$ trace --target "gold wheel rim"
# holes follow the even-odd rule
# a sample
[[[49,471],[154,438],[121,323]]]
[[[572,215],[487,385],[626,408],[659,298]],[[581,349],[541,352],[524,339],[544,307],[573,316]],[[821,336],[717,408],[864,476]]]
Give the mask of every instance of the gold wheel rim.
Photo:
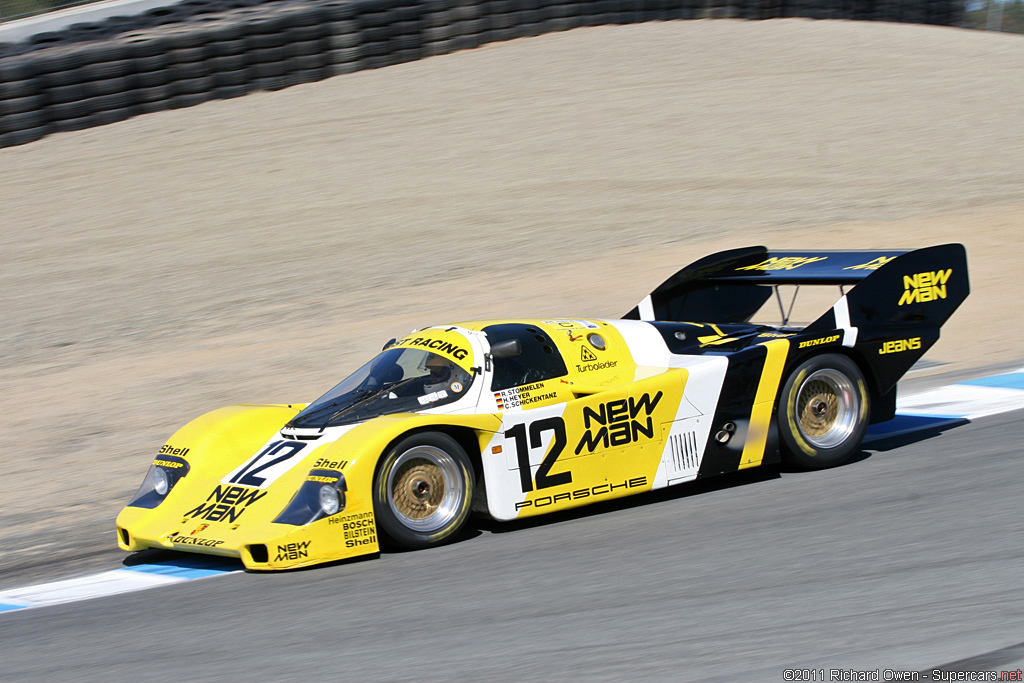
[[[800,385],[795,406],[798,428],[803,437],[815,448],[825,449],[838,447],[849,439],[857,427],[861,405],[861,400],[853,381],[839,370],[829,368],[815,371]]]
[[[801,393],[798,411],[801,429],[808,437],[820,437],[826,434],[835,424],[838,414],[839,398],[832,387],[827,382],[821,381],[807,382]]]
[[[450,453],[433,445],[422,444],[413,447],[398,456],[387,477],[385,486],[388,507],[402,525],[414,532],[431,534],[447,527],[462,514],[465,508],[467,494],[464,470]]]
[[[439,466],[426,460],[415,460],[404,463],[394,477],[391,493],[397,512],[410,519],[419,520],[427,518],[437,510],[443,500],[446,487],[443,472]]]

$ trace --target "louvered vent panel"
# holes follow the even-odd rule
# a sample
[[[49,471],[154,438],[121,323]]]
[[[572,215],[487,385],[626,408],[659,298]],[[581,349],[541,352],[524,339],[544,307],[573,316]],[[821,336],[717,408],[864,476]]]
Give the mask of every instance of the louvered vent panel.
[[[698,463],[696,433],[692,431],[670,436],[670,441],[672,457],[672,468],[675,473],[679,473],[690,472],[697,469]]]

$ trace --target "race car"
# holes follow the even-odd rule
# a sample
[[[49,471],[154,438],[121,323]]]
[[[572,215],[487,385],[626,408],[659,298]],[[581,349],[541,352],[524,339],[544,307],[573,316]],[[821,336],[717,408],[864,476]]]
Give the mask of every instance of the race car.
[[[119,546],[126,551],[160,548],[237,557],[251,570],[287,569],[377,553],[383,541],[397,548],[428,548],[455,539],[473,512],[506,522],[673,486],[701,478],[786,460],[805,469],[837,466],[857,452],[868,425],[894,417],[897,382],[939,338],[940,328],[969,293],[966,253],[958,243],[913,250],[841,251],[772,251],[756,246],[712,254],[675,273],[621,319],[563,318],[478,321],[427,327],[387,343],[381,353],[309,405],[236,405],[209,412],[179,429],[157,453],[140,489],[116,519]],[[794,322],[780,292],[823,287],[835,292],[833,305],[808,323]],[[774,323],[753,322],[777,302],[780,320]]]

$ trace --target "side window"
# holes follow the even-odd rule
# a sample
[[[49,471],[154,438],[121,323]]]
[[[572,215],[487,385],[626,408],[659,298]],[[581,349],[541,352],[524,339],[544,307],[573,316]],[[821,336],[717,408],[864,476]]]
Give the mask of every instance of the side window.
[[[493,359],[494,371],[491,392],[567,375],[567,368],[557,348],[548,335],[537,327],[516,323],[489,326],[483,329],[487,336],[490,344],[515,339],[520,341],[522,348],[522,354],[511,358]]]

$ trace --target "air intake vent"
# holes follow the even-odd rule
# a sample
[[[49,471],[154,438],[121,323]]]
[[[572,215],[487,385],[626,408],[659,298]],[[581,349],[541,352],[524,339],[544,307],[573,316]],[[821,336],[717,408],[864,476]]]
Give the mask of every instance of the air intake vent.
[[[696,433],[692,431],[670,436],[670,440],[672,459],[671,465],[674,473],[692,472],[698,468],[698,454]]]
[[[247,546],[247,547],[254,563],[265,563],[269,561],[269,556],[267,546],[263,544],[255,544]]]
[[[322,435],[322,431],[319,429],[306,429],[308,430],[290,429],[287,428],[280,431],[281,436],[286,439],[300,441],[314,441],[319,439]]]

